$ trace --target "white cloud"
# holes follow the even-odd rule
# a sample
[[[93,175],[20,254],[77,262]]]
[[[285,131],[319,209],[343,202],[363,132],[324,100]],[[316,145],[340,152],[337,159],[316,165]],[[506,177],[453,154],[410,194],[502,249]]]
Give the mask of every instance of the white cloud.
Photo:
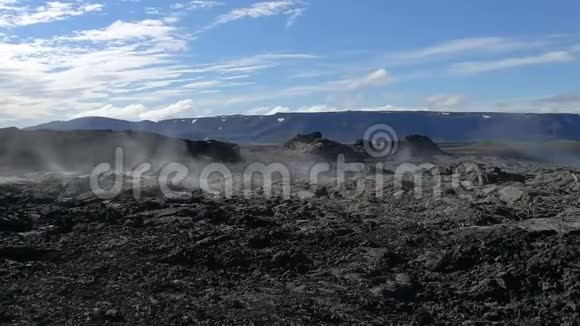
[[[28,6],[17,6],[18,1],[9,0],[0,2],[0,27],[6,27],[25,26],[64,20],[71,17],[83,15],[87,13],[100,11],[105,7],[101,4],[93,3],[71,2],[49,1],[44,5],[32,8]]]
[[[75,115],[70,118],[93,117],[105,117],[121,119],[128,120],[143,120],[140,115],[147,112],[147,108],[141,104],[134,104],[123,107],[116,107],[110,104],[94,110],[82,112]]]
[[[298,18],[302,16],[306,10],[305,8],[297,8],[289,11],[289,17],[286,24],[286,28],[289,28],[294,25]]]
[[[477,61],[460,63],[452,65],[452,72],[459,74],[473,74],[499,70],[510,69],[532,65],[537,65],[555,63],[566,63],[574,60],[574,56],[568,52],[564,51],[556,51],[534,56],[517,57],[486,61]]]
[[[465,96],[461,94],[443,94],[441,95],[435,95],[427,98],[426,100],[428,108],[432,110],[450,110],[460,108],[464,103],[465,105],[466,100]]]
[[[189,83],[183,86],[184,88],[191,89],[203,89],[212,88],[216,87],[221,86],[226,83],[217,80],[213,80],[211,81],[201,81]]]
[[[172,9],[197,10],[202,9],[207,9],[216,7],[223,6],[226,4],[220,1],[202,0],[194,0],[186,3],[176,3],[172,5]]]
[[[529,103],[525,104],[528,108],[534,108],[535,111],[556,113],[559,112],[571,112],[580,113],[580,93],[567,93],[565,94],[559,94],[548,96],[541,98],[533,100]]]
[[[148,15],[159,15],[161,13],[159,9],[154,7],[146,7],[145,9],[145,13]]]
[[[117,21],[104,29],[80,31],[69,37],[61,37],[60,40],[98,42],[117,42],[119,44],[128,42],[145,41],[149,40],[154,42],[158,45],[174,50],[182,50],[186,48],[186,43],[184,39],[180,34],[175,26],[169,24],[162,20],[142,20],[144,21],[132,22]]]
[[[304,2],[301,0],[280,0],[278,1],[271,1],[255,3],[249,7],[235,9],[225,14],[219,16],[210,24],[206,26],[203,30],[211,29],[221,25],[244,19],[253,19],[263,17],[284,15],[289,17],[287,24],[288,27],[292,25],[300,15],[302,15],[304,11]]]
[[[291,109],[287,107],[283,106],[276,106],[272,107],[258,107],[247,111],[247,114],[252,115],[273,115],[279,113],[286,113],[291,112]]]
[[[193,107],[193,102],[190,100],[183,100],[165,107],[155,109],[151,109],[141,104],[133,104],[123,107],[116,107],[110,104],[94,110],[85,111],[74,116],[71,118],[90,117],[107,117],[134,121],[143,120],[150,120],[157,121],[177,116],[177,115],[191,111]]]
[[[234,80],[245,79],[250,77],[251,76],[246,74],[244,75],[237,75],[221,77],[220,79],[223,80]]]
[[[105,28],[75,32],[68,35],[45,39],[21,40],[0,38],[0,105],[4,118],[31,121],[57,119],[80,112],[94,111],[96,106],[105,115],[115,115],[112,111],[120,109],[118,103],[141,103],[146,107],[151,107],[151,103],[170,103],[181,98],[188,98],[195,94],[206,94],[208,98],[199,99],[210,103],[207,108],[223,107],[222,103],[215,101],[217,94],[226,88],[241,87],[254,84],[250,79],[255,71],[274,68],[292,62],[318,59],[315,55],[303,53],[269,53],[205,64],[183,64],[179,58],[188,45],[183,33],[174,25],[162,19],[131,22],[118,21]],[[144,108],[123,105],[121,111],[131,115],[136,113],[143,115]],[[107,110],[106,103],[111,103],[112,107]]]
[[[361,77],[356,77],[348,78],[336,81],[329,81],[316,84],[291,86],[275,89],[267,89],[252,93],[247,92],[236,96],[230,95],[205,101],[203,102],[207,106],[217,105],[224,106],[229,106],[247,103],[255,103],[267,101],[271,102],[276,99],[291,98],[297,98],[322,93],[327,95],[332,94],[351,94],[355,91],[359,91],[365,88],[386,85],[394,79],[388,72],[382,69],[377,70]]]
[[[8,9],[13,8],[12,6],[21,0],[0,0],[0,9]]]
[[[580,93],[575,93],[577,94],[562,94],[554,95],[546,97],[536,100],[537,103],[555,105],[564,105],[571,104],[580,105]]]
[[[160,109],[152,110],[142,114],[141,117],[148,120],[156,120],[156,121],[176,116],[176,115],[188,112],[193,108],[193,102],[190,100],[183,100],[176,103]]]
[[[156,83],[177,80],[185,73],[171,60],[186,44],[175,32],[175,28],[159,21],[145,21],[133,23],[117,22],[105,29],[77,32],[72,35],[55,38],[20,41],[12,39],[0,40],[0,104],[6,114],[19,119],[30,119],[46,117],[67,109],[83,110],[94,106],[105,99],[114,100],[115,94],[132,90],[146,91]]]
[[[528,97],[520,98],[504,99],[496,102],[493,109],[502,112],[507,112],[505,111],[524,113],[528,112],[541,113],[567,113],[580,114],[580,92],[569,92],[571,93],[566,93],[547,95],[530,98]]]
[[[247,114],[254,115],[274,115],[280,113],[309,113],[332,112],[359,111],[373,112],[392,111],[409,111],[426,110],[423,108],[414,108],[400,107],[391,105],[387,105],[372,107],[366,107],[362,106],[358,107],[342,107],[330,106],[326,104],[319,104],[317,105],[297,107],[293,108],[285,106],[261,107],[255,108],[247,111]]]
[[[378,69],[362,77],[353,79],[348,82],[348,87],[352,89],[357,89],[369,86],[376,86],[385,85],[392,82],[394,79],[390,73],[384,69]]]

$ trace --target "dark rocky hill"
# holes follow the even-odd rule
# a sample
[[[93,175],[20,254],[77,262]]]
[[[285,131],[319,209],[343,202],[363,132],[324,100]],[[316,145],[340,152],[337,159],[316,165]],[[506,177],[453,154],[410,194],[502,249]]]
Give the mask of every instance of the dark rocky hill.
[[[174,119],[157,122],[148,121],[134,122],[103,118],[84,118],[68,121],[58,121],[28,128],[35,130],[45,129],[50,130],[138,130],[152,132],[173,137],[196,140],[215,139],[241,143],[281,144],[298,134],[307,134],[317,131],[322,132],[326,138],[344,143],[353,143],[358,139],[363,138],[366,130],[376,124],[387,124],[394,128],[402,140],[407,135],[419,134],[427,136],[436,141],[516,140],[580,140],[580,115],[572,114],[527,114],[491,113],[395,112],[370,112],[351,111],[328,113],[284,113],[268,116],[225,116],[205,118]]]

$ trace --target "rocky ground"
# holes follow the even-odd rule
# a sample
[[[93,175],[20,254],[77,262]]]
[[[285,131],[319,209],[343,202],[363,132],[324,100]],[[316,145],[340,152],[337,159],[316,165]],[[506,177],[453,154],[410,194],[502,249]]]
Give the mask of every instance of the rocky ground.
[[[43,176],[35,180],[10,178],[0,188],[0,325],[576,325],[580,324],[580,171],[523,162],[488,159],[468,160],[479,168],[476,177],[460,164],[466,158],[447,158],[435,162],[442,176],[441,199],[432,195],[436,177],[426,173],[422,198],[415,196],[415,180],[396,180],[394,163],[380,171],[385,177],[382,197],[376,198],[376,182],[366,174],[367,186],[364,191],[354,192],[354,179],[340,189],[331,183],[315,187],[302,180],[293,181],[292,198],[261,196],[259,188],[249,200],[238,194],[228,200],[193,190],[191,197],[163,198],[151,188],[137,201],[129,190],[111,201],[97,198],[78,185],[76,176]],[[459,177],[459,187],[453,185],[453,177]]]

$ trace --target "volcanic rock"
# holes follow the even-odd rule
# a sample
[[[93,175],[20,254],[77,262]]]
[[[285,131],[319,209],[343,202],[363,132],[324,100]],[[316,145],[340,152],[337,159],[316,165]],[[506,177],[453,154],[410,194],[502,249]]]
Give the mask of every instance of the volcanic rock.
[[[400,301],[406,302],[411,301],[416,297],[417,291],[413,283],[411,277],[407,274],[401,273],[395,275],[395,279],[387,281],[383,286],[374,289],[373,292],[378,294],[382,294],[386,299],[394,299]]]
[[[336,161],[339,155],[343,155],[346,161],[361,161],[364,157],[355,151],[349,146],[324,138],[320,132],[314,132],[314,133],[302,135],[298,135],[287,142],[283,147],[285,150],[290,151],[299,155],[314,159],[320,159],[324,161]]]
[[[571,219],[559,218],[542,218],[530,219],[522,222],[518,224],[518,227],[529,232],[535,233],[556,234],[580,234],[580,218],[576,217]]]
[[[521,174],[505,172],[500,167],[494,167],[491,171],[487,170],[483,171],[483,174],[485,183],[490,184],[502,183],[511,182],[517,182],[522,183],[526,182],[526,176]]]
[[[108,320],[115,322],[118,322],[123,320],[123,316],[122,316],[121,312],[116,309],[112,308],[107,310],[104,315],[105,319]]]
[[[41,249],[29,247],[0,247],[0,258],[13,259],[13,260],[22,261],[48,260],[56,259],[59,255],[59,251],[54,250]]]
[[[4,212],[0,211],[0,232],[4,231],[5,232],[24,232],[32,230],[33,226],[32,221],[30,217],[24,214],[20,213],[13,213],[5,211]]]
[[[498,178],[481,184],[458,172],[459,181],[474,183],[442,198],[433,198],[434,175],[423,173],[423,196],[389,196],[399,188],[394,177],[385,172],[381,185],[372,181],[365,190],[352,195],[329,183],[309,184],[303,180],[292,181],[293,193],[312,191],[312,197],[245,197],[242,192],[227,199],[197,190],[188,198],[163,198],[158,191],[144,191],[140,200],[130,196],[84,201],[75,194],[87,190],[70,181],[70,176],[50,180],[40,173],[0,187],[0,215],[3,224],[0,233],[0,324],[29,325],[242,325],[502,325],[577,325],[580,293],[580,203],[575,170],[531,163],[469,157],[480,171]],[[434,160],[443,169],[462,163],[452,156]],[[443,187],[451,187],[454,172],[440,174]],[[318,142],[322,135],[313,135],[300,141]],[[402,183],[401,188],[411,190],[420,183]],[[378,184],[386,195],[378,199],[375,189]],[[383,162],[390,169],[399,162]],[[273,156],[280,153],[280,148],[270,149]],[[459,194],[474,194],[472,200]],[[71,198],[61,201],[64,193]]]
[[[525,195],[525,192],[518,188],[517,187],[509,186],[510,187],[506,187],[502,188],[498,191],[499,197],[501,200],[508,204],[513,204],[523,199]]]

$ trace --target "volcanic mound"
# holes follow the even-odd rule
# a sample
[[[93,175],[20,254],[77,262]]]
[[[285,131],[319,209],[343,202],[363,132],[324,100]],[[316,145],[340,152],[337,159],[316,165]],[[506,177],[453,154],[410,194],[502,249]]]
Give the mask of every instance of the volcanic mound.
[[[383,158],[393,158],[398,160],[417,159],[428,159],[438,155],[446,155],[446,153],[434,142],[427,136],[419,135],[409,135],[400,141],[394,142],[383,142],[375,143],[369,140],[361,139],[357,140],[353,146],[354,150],[362,155],[367,154],[372,154],[368,152],[381,153]]]
[[[398,156],[408,157],[413,158],[430,158],[437,155],[445,155],[444,151],[440,149],[440,147],[427,136],[419,135],[408,135],[404,140],[399,143]]]
[[[356,152],[349,146],[324,138],[320,132],[316,132],[303,135],[298,135],[287,142],[282,148],[286,150],[299,155],[309,157],[307,158],[320,159],[326,161],[332,161],[337,159],[340,155],[344,155],[346,161],[359,161],[363,159],[362,155]]]

